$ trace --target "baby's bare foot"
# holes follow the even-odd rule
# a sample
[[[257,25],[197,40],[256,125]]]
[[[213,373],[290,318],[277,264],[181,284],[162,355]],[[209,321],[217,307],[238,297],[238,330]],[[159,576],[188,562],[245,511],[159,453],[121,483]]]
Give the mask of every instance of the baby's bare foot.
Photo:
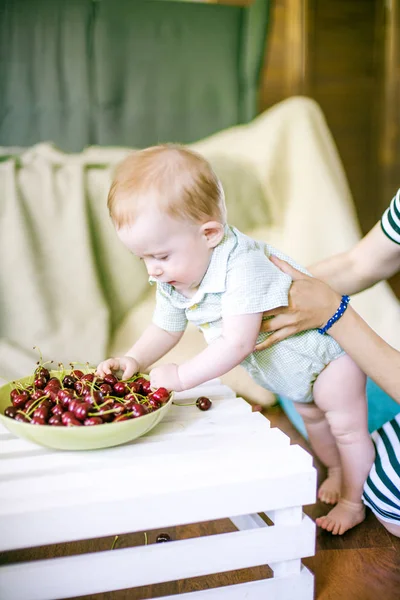
[[[319,488],[318,493],[318,498],[323,502],[327,504],[336,504],[340,498],[341,480],[341,467],[333,467],[328,469],[328,473],[327,477],[324,481]]]
[[[351,502],[342,498],[334,508],[325,516],[316,519],[316,524],[334,535],[341,535],[348,530],[362,522],[365,518],[365,507],[361,502],[357,503]]]

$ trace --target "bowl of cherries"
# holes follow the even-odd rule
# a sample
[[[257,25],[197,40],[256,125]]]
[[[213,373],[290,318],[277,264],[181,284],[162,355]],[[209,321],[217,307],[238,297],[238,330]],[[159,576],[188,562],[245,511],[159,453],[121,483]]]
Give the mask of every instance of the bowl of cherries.
[[[148,378],[142,374],[137,374],[128,380],[121,381],[113,374],[99,378],[91,368],[79,368],[50,370],[40,363],[31,375],[4,385],[0,388],[0,422],[11,432],[19,437],[46,447],[67,450],[85,450],[111,447],[131,441],[147,433],[161,421],[171,407],[173,394],[165,389],[151,390]]]

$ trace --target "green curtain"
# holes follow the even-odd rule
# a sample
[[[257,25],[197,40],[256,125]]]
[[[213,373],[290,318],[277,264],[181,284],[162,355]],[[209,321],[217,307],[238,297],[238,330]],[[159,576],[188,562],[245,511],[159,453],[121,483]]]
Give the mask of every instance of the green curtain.
[[[151,0],[0,0],[0,145],[29,146],[41,141],[52,141],[64,151],[80,151],[84,146],[93,144],[141,147],[163,141],[191,142],[225,128],[251,119],[257,114],[257,90],[264,51],[268,17],[269,0],[256,0],[250,8]]]

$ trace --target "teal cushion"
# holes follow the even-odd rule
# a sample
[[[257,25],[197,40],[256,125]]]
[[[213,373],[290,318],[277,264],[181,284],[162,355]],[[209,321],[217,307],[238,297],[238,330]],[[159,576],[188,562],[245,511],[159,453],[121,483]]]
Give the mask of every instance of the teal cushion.
[[[368,412],[368,421],[369,431],[373,432],[400,412],[400,406],[380,388],[373,380],[367,379],[367,386]],[[304,437],[308,438],[303,420],[296,410],[293,401],[283,397],[278,397],[279,402],[290,420],[296,428]]]

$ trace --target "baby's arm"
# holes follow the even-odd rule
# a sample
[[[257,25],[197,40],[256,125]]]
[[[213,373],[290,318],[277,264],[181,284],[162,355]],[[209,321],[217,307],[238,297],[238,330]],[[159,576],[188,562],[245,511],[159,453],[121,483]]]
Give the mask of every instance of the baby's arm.
[[[111,370],[124,370],[123,379],[128,379],[135,373],[139,371],[143,372],[152,364],[161,358],[176,345],[183,335],[184,331],[167,331],[152,323],[147,327],[139,338],[123,357],[113,358],[104,361],[97,366],[97,373],[101,376],[111,373]]]
[[[221,376],[242,362],[254,349],[261,325],[262,313],[254,313],[224,317],[222,335],[199,354],[178,366],[168,364],[157,367],[150,372],[150,379],[152,387],[165,387],[176,391],[180,391],[197,386],[213,378]]]

